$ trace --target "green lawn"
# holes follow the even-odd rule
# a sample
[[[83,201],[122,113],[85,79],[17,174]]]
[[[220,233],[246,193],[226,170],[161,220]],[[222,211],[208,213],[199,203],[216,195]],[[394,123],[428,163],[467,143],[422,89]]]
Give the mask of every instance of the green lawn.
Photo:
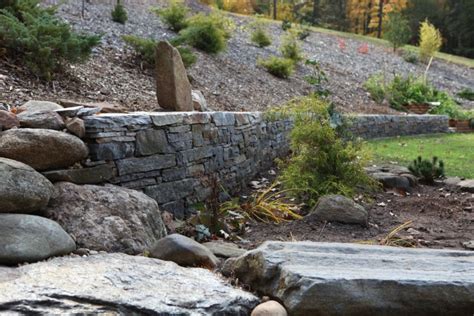
[[[434,155],[444,161],[446,175],[451,176],[459,176],[474,179],[474,133],[469,134],[441,134],[426,136],[408,137],[404,137],[385,139],[369,141],[367,145],[372,152],[375,163],[397,162],[402,165],[408,166],[409,163],[420,155],[424,158],[431,159]]]

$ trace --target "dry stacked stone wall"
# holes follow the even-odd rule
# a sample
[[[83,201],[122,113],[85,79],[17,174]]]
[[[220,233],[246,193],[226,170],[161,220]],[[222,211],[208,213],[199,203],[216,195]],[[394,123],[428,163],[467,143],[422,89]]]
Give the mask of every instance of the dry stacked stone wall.
[[[162,210],[170,211],[179,218],[187,217],[192,205],[206,199],[211,193],[211,188],[205,182],[210,175],[216,175],[229,192],[238,191],[260,171],[270,166],[276,157],[283,157],[288,154],[289,146],[287,134],[291,128],[291,122],[287,120],[268,121],[264,120],[261,113],[205,112],[177,112],[175,113],[143,113],[102,115],[85,118],[86,136],[85,140],[90,148],[90,156],[87,165],[108,182],[143,191],[158,202]]]
[[[163,210],[171,211],[178,218],[188,217],[193,205],[204,200],[210,196],[209,176],[216,176],[230,193],[236,192],[246,185],[257,173],[271,166],[275,158],[287,156],[289,149],[288,134],[292,126],[291,119],[266,120],[260,112],[158,112],[153,113],[109,114],[85,117],[86,135],[85,139],[90,151],[89,158],[81,172],[96,183],[107,182],[139,190],[155,199]],[[386,137],[390,136],[446,132],[448,128],[448,118],[441,116],[420,116],[364,115],[354,117],[351,129],[355,134],[365,138]]]

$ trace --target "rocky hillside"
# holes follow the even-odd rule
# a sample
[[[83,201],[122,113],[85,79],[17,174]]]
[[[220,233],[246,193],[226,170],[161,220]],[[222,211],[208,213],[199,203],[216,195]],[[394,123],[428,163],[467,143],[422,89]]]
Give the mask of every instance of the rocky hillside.
[[[130,34],[159,40],[172,38],[177,35],[167,29],[160,19],[148,11],[149,5],[127,5],[129,19],[126,25],[114,23],[110,18],[111,4],[88,4],[84,20],[80,14],[81,10],[80,1],[70,1],[60,7],[58,14],[70,23],[77,30],[103,35],[102,42],[88,62],[70,67],[67,72],[48,84],[33,78],[27,70],[7,60],[0,61],[0,103],[19,105],[30,99],[50,99],[67,98],[82,101],[101,101],[118,102],[133,110],[158,110],[152,71],[140,68],[121,39],[122,34]],[[284,34],[279,24],[272,24],[270,28],[273,39],[272,45],[262,49],[251,43],[247,26],[251,19],[239,16],[231,16],[237,26],[225,52],[213,57],[197,51],[198,62],[188,70],[193,88],[201,90],[213,110],[262,110],[270,106],[281,104],[297,96],[309,93],[312,88],[303,78],[312,71],[307,66],[299,65],[293,75],[286,80],[273,77],[257,64],[257,59],[279,54],[280,37]],[[353,39],[344,39],[345,49],[341,49],[339,37],[332,35],[314,32],[302,42],[305,57],[314,59],[320,62],[329,79],[325,86],[331,93],[330,98],[343,112],[376,113],[392,113],[393,109],[373,103],[362,86],[370,75],[382,71],[389,75],[396,73],[421,75],[425,69],[424,65],[410,64],[387,48],[368,43],[368,53],[360,53],[359,49],[365,42]],[[464,88],[474,86],[474,69],[436,60],[430,70],[429,77],[434,85],[453,94]],[[209,10],[193,1],[188,2],[194,11]],[[470,108],[472,104],[464,104]]]

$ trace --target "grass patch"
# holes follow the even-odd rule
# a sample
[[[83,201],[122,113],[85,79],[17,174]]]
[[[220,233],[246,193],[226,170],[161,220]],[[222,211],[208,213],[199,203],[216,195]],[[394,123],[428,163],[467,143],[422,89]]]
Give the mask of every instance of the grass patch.
[[[411,162],[419,156],[429,159],[436,156],[443,160],[445,164],[445,172],[447,176],[456,176],[474,179],[474,134],[442,134],[426,136],[403,137],[368,141],[367,145],[373,153],[375,163],[397,162],[401,165],[407,166]]]

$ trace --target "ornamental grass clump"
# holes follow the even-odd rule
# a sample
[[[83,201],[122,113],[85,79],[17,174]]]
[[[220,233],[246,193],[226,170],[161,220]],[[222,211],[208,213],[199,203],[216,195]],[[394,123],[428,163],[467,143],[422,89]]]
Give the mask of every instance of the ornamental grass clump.
[[[121,24],[125,24],[128,19],[128,16],[124,6],[118,1],[114,8],[115,9],[111,12],[112,18],[113,21]]]
[[[188,23],[187,18],[189,11],[188,7],[181,2],[183,1],[172,1],[170,5],[166,8],[162,9],[152,9],[152,12],[159,16],[168,27],[172,30],[178,32],[187,27]]]
[[[251,35],[251,41],[259,47],[261,48],[269,46],[272,42],[270,37],[267,32],[266,26],[264,21],[260,19],[256,19],[250,26],[252,30]]]
[[[362,190],[375,188],[375,181],[370,178],[363,169],[368,161],[368,154],[363,150],[361,142],[348,138],[342,124],[337,123],[334,118],[339,117],[336,112],[332,111],[327,102],[315,96],[311,96],[292,101],[286,106],[273,110],[280,115],[290,116],[294,122],[294,127],[291,132],[290,136],[292,155],[288,160],[281,163],[282,171],[280,178],[284,188],[291,194],[305,202],[310,206],[314,206],[321,196],[329,194],[339,194],[351,197]]]

